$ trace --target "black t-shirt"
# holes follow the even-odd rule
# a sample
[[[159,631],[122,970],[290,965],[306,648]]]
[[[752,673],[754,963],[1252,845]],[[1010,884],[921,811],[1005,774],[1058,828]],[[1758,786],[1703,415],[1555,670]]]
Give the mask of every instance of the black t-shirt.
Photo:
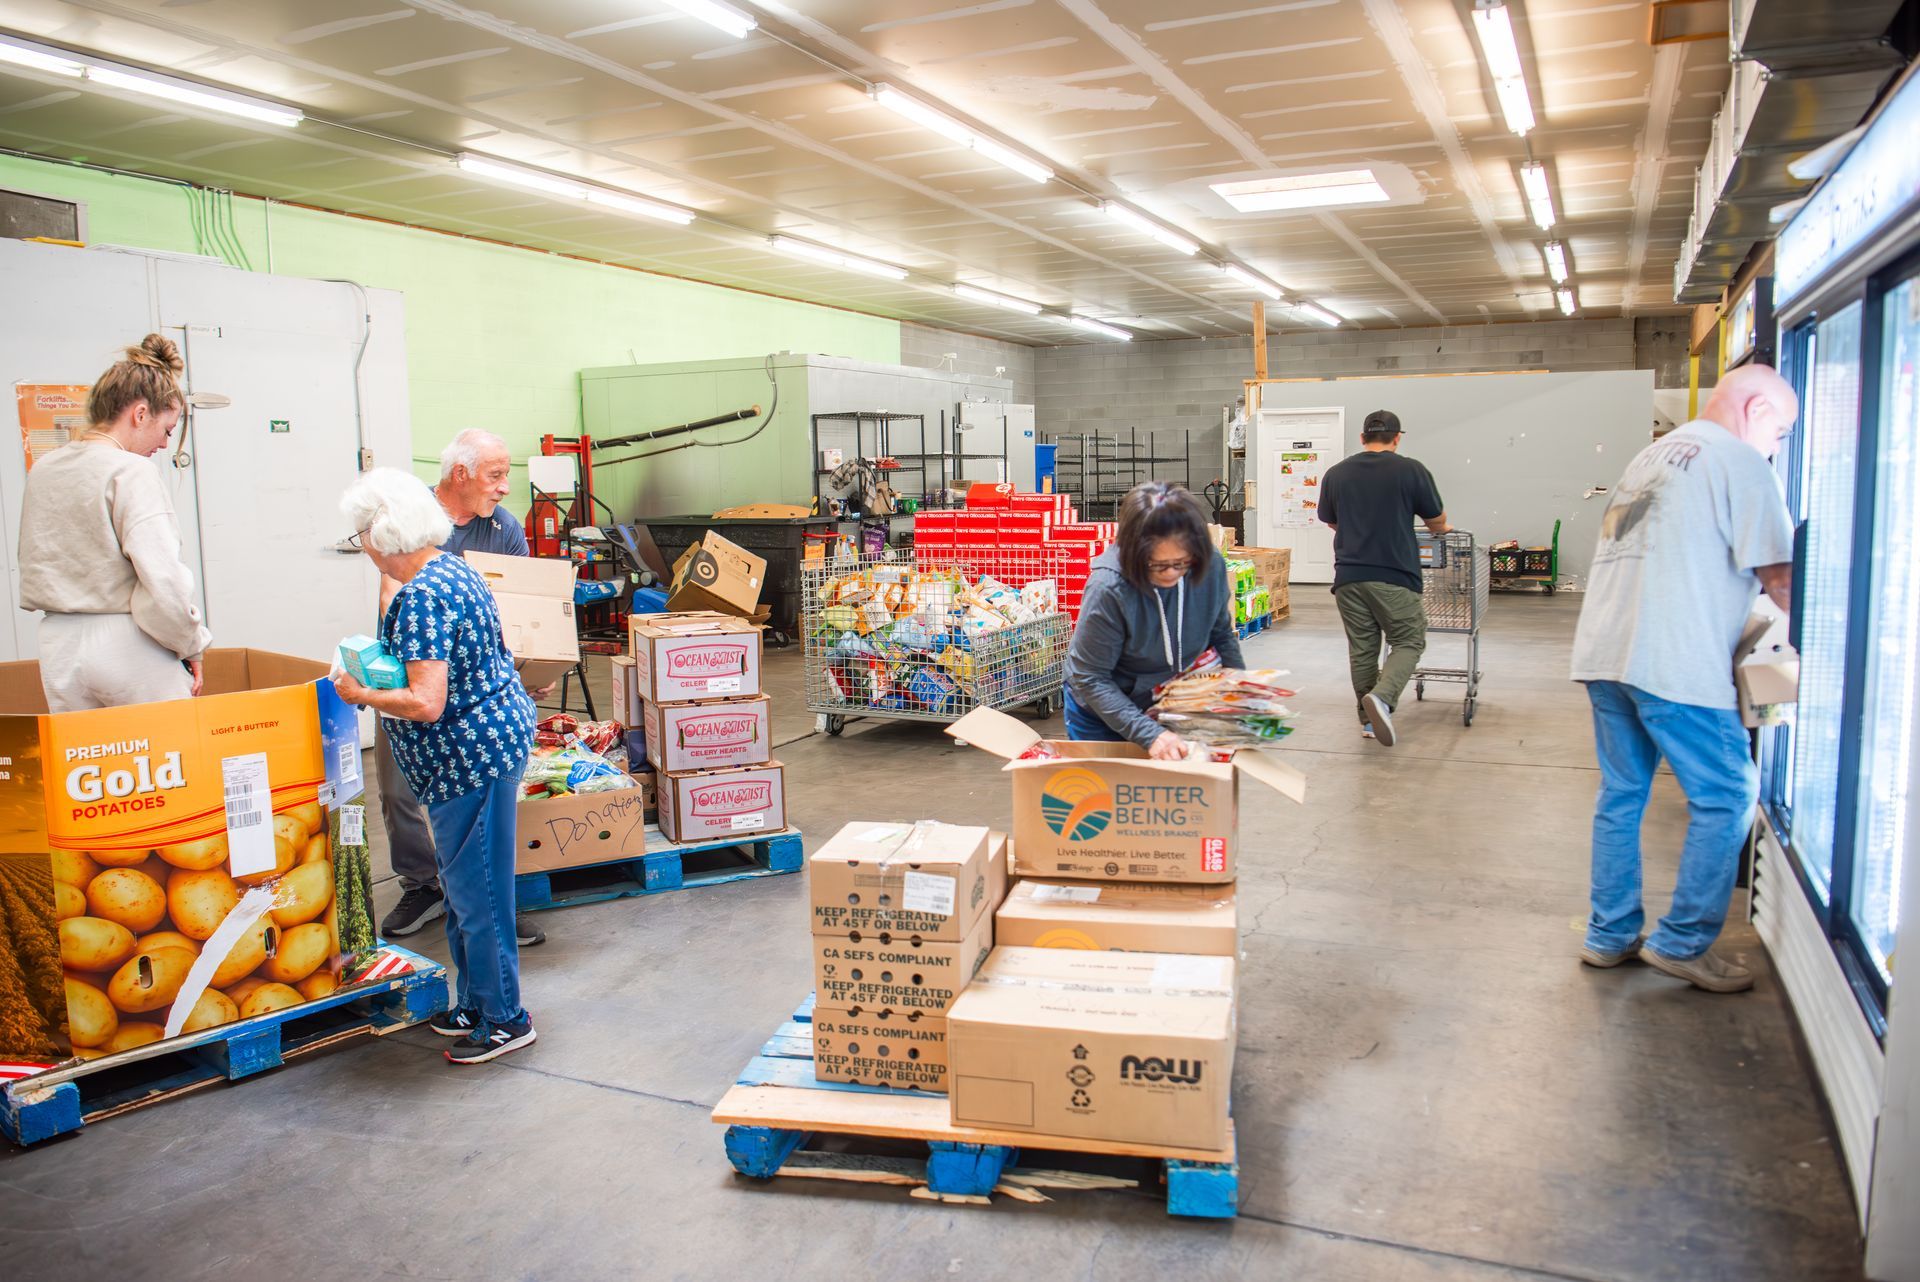
[[[1321,482],[1318,519],[1335,526],[1335,587],[1356,582],[1382,582],[1422,591],[1422,577],[1413,520],[1435,518],[1443,514],[1443,503],[1431,474],[1421,462],[1390,450],[1354,454],[1330,468]]]

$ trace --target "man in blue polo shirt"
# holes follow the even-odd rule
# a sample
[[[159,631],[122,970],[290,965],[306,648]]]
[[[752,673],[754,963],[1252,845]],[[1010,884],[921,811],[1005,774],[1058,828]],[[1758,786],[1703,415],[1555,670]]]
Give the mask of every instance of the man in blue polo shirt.
[[[434,491],[453,524],[453,534],[441,550],[457,555],[470,551],[522,556],[530,554],[522,526],[499,504],[509,491],[511,455],[502,438],[476,428],[459,432],[441,454],[441,478]],[[413,934],[445,913],[445,898],[439,883],[432,835],[424,810],[397,767],[383,720],[377,729],[376,760],[383,818],[389,838],[391,866],[402,882],[401,900],[381,923],[382,937],[397,938]],[[516,915],[516,930],[521,947],[542,943],[546,936],[524,915]],[[399,585],[383,578],[381,589],[381,616]]]

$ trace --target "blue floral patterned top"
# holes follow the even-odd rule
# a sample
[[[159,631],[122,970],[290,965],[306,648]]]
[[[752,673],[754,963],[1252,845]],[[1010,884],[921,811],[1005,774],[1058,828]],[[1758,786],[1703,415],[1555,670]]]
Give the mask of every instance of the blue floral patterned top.
[[[382,624],[382,642],[402,663],[421,659],[447,663],[447,701],[441,719],[428,724],[390,717],[386,722],[396,761],[422,804],[444,802],[503,778],[519,782],[533,741],[534,708],[517,675],[505,641],[495,602],[483,578],[461,558],[444,552],[434,558],[394,596]]]

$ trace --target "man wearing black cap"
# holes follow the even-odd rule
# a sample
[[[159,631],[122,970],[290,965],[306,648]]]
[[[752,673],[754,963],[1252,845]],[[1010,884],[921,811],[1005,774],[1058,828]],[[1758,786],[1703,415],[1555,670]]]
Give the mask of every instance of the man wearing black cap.
[[[1396,740],[1391,715],[1424,650],[1427,624],[1422,602],[1422,576],[1413,522],[1418,517],[1434,535],[1449,529],[1436,483],[1423,463],[1399,455],[1402,428],[1396,414],[1381,409],[1366,416],[1361,437],[1361,450],[1328,470],[1319,489],[1318,518],[1335,531],[1335,599],[1347,634],[1351,675],[1364,735],[1390,748]],[[1384,665],[1379,661],[1382,639],[1391,650]]]

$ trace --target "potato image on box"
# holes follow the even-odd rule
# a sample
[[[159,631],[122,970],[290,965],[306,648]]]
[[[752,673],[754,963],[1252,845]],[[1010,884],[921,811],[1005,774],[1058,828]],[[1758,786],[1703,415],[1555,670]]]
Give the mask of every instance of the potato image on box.
[[[184,1035],[290,1010],[336,991],[332,962],[342,954],[368,952],[375,945],[364,842],[338,842],[341,806],[364,804],[355,714],[334,696],[321,665],[256,651],[209,651],[204,698],[45,715],[36,664],[0,664],[0,796],[0,954],[0,1059],[45,1063],[118,1056],[162,1040],[171,1021]],[[201,956],[218,934],[222,955],[213,963]]]

